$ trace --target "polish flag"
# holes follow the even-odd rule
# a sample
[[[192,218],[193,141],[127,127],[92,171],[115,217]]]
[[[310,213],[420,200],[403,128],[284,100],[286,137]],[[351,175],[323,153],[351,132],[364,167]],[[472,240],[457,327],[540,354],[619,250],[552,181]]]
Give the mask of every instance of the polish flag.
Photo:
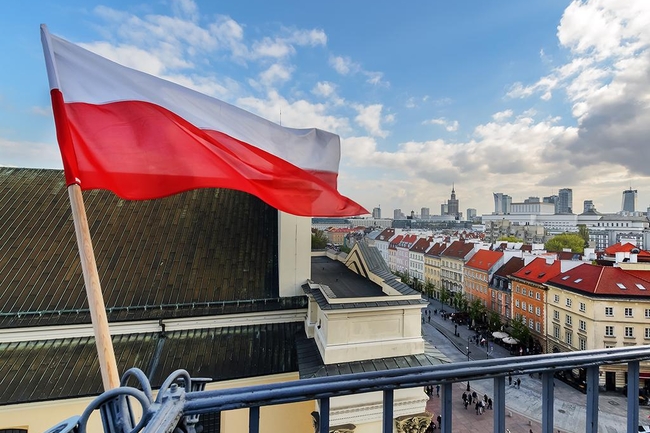
[[[317,129],[296,129],[284,127],[224,102],[176,84],[118,64],[49,33],[43,24],[41,31],[58,141],[61,150],[67,185],[79,184],[82,190],[106,189],[125,199],[137,200],[154,199],[197,188],[225,188],[243,191],[254,195],[281,211],[300,216],[350,216],[368,213],[362,206],[338,193],[337,184],[341,140],[337,135]]]

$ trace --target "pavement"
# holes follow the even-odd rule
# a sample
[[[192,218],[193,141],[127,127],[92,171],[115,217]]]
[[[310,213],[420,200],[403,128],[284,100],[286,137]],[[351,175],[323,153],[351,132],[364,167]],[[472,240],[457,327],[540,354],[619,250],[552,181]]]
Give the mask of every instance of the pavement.
[[[440,357],[442,362],[459,362],[468,360],[467,346],[470,352],[469,356],[470,360],[513,357],[507,349],[496,344],[481,347],[470,341],[468,347],[468,337],[473,337],[477,334],[464,325],[455,325],[450,319],[444,320],[440,313],[434,314],[434,309],[440,310],[440,302],[432,300],[428,308],[431,312],[431,320],[426,320],[422,326],[427,354]],[[540,432],[542,407],[541,390],[541,381],[536,377],[522,375],[513,377],[513,384],[518,377],[521,381],[520,389],[506,384],[506,428],[515,433]],[[554,390],[554,429],[562,433],[581,432],[586,431],[586,395],[556,378]],[[452,432],[493,431],[493,418],[490,410],[478,416],[473,408],[464,409],[461,396],[466,389],[466,383],[455,383],[452,388]],[[598,432],[621,433],[626,432],[627,414],[627,397],[621,393],[601,392],[599,395]],[[470,382],[471,389],[481,395],[493,396],[493,379]],[[440,399],[434,395],[427,403],[427,410],[434,414],[434,420],[440,412]],[[639,425],[650,425],[650,407],[641,406],[639,413]],[[447,313],[456,311],[445,304],[444,308]]]

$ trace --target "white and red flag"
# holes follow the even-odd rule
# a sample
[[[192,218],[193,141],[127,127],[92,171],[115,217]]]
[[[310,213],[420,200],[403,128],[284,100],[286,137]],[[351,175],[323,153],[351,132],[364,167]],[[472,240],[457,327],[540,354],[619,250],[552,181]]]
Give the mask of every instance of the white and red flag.
[[[270,205],[285,212],[302,216],[350,216],[368,213],[362,206],[338,193],[337,182],[341,140],[337,135],[317,129],[298,129],[286,128],[219,100],[176,84],[118,64],[53,35],[43,25],[41,29],[58,140],[62,155],[67,185],[79,184],[82,190],[106,189],[125,199],[141,200],[158,198],[193,189],[210,187],[235,189],[255,195]]]

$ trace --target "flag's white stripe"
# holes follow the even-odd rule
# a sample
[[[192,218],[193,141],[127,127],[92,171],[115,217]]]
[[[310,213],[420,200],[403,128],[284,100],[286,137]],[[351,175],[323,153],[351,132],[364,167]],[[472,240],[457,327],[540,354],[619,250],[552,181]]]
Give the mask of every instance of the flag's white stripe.
[[[286,128],[219,100],[157,77],[120,65],[51,34],[49,41],[54,54],[53,65],[47,65],[56,69],[54,76],[58,78],[58,82],[50,80],[50,87],[59,86],[66,103],[77,102],[100,104],[122,101],[140,101],[153,103],[171,111],[200,128],[219,131],[262,149],[304,169],[338,173],[340,154],[340,140],[337,135],[317,129],[298,129]]]

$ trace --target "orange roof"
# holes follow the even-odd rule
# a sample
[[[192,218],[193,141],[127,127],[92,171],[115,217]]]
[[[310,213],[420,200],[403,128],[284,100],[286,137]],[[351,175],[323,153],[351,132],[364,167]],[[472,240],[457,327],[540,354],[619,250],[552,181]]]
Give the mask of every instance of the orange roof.
[[[620,242],[607,247],[604,251],[606,255],[614,255],[618,252],[630,253],[634,250],[638,250],[638,256],[643,257],[650,257],[650,252],[643,250],[639,249],[638,247],[631,243],[625,242],[627,243],[621,244]]]
[[[494,266],[497,261],[502,257],[503,257],[503,253],[498,251],[482,250],[478,250],[475,254],[467,263],[465,266],[484,271],[487,271]]]

